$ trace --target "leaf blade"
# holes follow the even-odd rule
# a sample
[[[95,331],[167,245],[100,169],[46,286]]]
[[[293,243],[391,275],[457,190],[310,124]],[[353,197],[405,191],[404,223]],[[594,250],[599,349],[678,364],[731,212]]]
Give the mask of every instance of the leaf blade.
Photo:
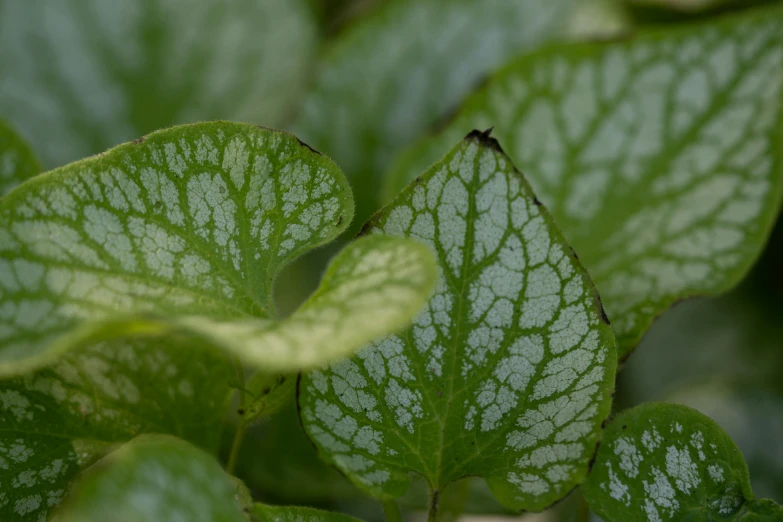
[[[236,498],[236,488],[215,459],[187,443],[170,436],[150,435],[140,437],[126,444],[89,470],[76,486],[62,507],[58,517],[64,521],[98,521],[113,520],[120,521],[145,520],[150,522],[175,520],[243,522],[247,520]]]
[[[592,510],[610,522],[644,517],[661,520],[679,520],[688,514],[698,512],[700,517],[717,517],[728,520],[761,520],[778,520],[783,511],[771,501],[755,501],[750,486],[748,469],[741,452],[723,430],[708,417],[688,407],[664,403],[647,403],[622,413],[612,423],[607,430],[585,489],[585,496]]]
[[[474,132],[367,224],[371,233],[414,237],[427,243],[436,251],[442,275],[433,298],[408,331],[375,343],[348,360],[302,376],[299,389],[300,413],[304,427],[322,455],[368,494],[384,498],[401,496],[408,488],[410,471],[424,476],[434,491],[466,475],[484,476],[497,499],[512,509],[541,510],[560,498],[584,477],[603,418],[608,414],[616,362],[612,329],[604,323],[593,286],[523,178],[488,134]],[[557,460],[559,473],[545,478],[541,458]],[[549,426],[541,432],[525,435],[526,427]],[[503,440],[503,450],[489,450]]]

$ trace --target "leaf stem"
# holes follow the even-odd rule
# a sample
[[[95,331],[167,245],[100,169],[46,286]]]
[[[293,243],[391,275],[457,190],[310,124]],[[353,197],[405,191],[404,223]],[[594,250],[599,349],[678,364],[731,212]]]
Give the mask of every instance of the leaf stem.
[[[386,522],[402,522],[402,518],[398,503],[392,499],[390,500],[381,500],[386,520]]]
[[[437,520],[439,499],[439,491],[433,488],[430,492],[430,496],[428,516],[428,522],[434,522]]]
[[[247,429],[247,423],[244,416],[246,409],[246,401],[245,380],[244,367],[237,357],[234,357],[234,364],[239,386],[237,386],[238,400],[238,409],[239,419],[226,469],[229,474],[233,474],[235,469],[243,439]]]

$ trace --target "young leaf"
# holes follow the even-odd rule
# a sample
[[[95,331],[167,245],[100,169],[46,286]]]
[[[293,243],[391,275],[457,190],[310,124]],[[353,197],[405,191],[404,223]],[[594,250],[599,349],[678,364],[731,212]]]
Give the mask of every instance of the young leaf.
[[[315,53],[316,27],[304,0],[200,0],[197,5],[188,0],[157,2],[120,2],[100,0],[0,1],[0,113],[9,119],[34,146],[48,169],[97,153],[151,131],[177,124],[214,119],[233,119],[273,126],[284,124],[302,93]]]
[[[662,403],[648,403],[624,412],[615,419],[606,431],[584,491],[591,509],[608,522],[624,522],[629,520],[670,521],[691,521],[710,520],[776,522],[783,520],[783,509],[768,500],[754,500],[750,486],[747,467],[740,451],[722,429],[708,417],[688,407]]]
[[[60,522],[133,522],[137,521],[154,522],[186,521],[191,522],[248,522],[236,497],[236,487],[214,458],[185,442],[171,436],[141,436],[123,446],[87,471],[65,502],[57,519]]]
[[[385,171],[395,152],[418,136],[465,96],[481,78],[516,53],[559,35],[574,0],[515,0],[397,0],[379,8],[375,14],[348,31],[336,42],[327,54],[313,90],[306,99],[295,132],[334,158],[351,179],[357,197],[358,217],[363,220],[375,209],[380,174]],[[334,124],[339,125],[340,131],[334,132]]]
[[[235,369],[225,355],[182,338],[168,338],[165,346],[141,340],[130,342],[97,345],[66,356],[52,366],[24,376],[0,381],[0,521],[15,522],[44,520],[59,502],[76,476],[112,446],[129,440],[141,433],[168,433],[188,440],[209,452],[217,451],[231,390],[228,383]]]
[[[562,236],[519,172],[487,133],[473,132],[366,225],[368,233],[412,237],[428,243],[436,252],[442,275],[430,304],[406,332],[377,341],[352,358],[301,377],[299,403],[303,425],[321,453],[366,492],[379,497],[398,497],[408,489],[410,471],[424,476],[437,497],[443,486],[468,475],[485,477],[496,498],[512,509],[540,510],[559,499],[584,478],[603,421],[609,412],[616,362],[613,332],[603,317],[597,293]]]
[[[256,503],[251,509],[251,513],[254,522],[359,522],[356,518],[339,513],[326,511],[305,507],[273,506]]]
[[[37,159],[28,145],[8,126],[0,119],[0,198],[17,185],[39,173],[41,169]]]
[[[493,78],[486,89],[471,97],[447,132],[411,151],[389,177],[392,194],[444,151],[454,137],[477,125],[494,126],[494,132],[510,147],[509,154],[530,177],[537,194],[548,207],[596,282],[618,337],[620,357],[629,354],[657,316],[679,300],[695,295],[714,295],[727,291],[743,278],[763,247],[780,205],[782,191],[783,75],[783,9],[777,7],[724,18],[704,25],[649,32],[627,42],[553,47],[515,61]]]
[[[16,373],[43,364],[70,349],[103,340],[137,336],[160,336],[177,332],[208,341],[269,372],[291,372],[349,354],[367,342],[404,326],[427,300],[435,278],[434,262],[428,248],[410,241],[370,238],[350,244],[331,262],[320,287],[303,306],[285,321],[274,321],[273,284],[279,269],[298,255],[335,237],[349,222],[353,211],[349,187],[336,166],[289,134],[235,123],[207,123],[172,128],[43,175],[1,200],[0,211],[0,374]]]

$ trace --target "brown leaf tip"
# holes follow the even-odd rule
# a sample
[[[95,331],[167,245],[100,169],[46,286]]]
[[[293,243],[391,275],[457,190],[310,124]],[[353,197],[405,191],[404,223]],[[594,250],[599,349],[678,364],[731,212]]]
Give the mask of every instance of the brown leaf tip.
[[[483,146],[493,149],[500,153],[506,154],[505,153],[497,140],[490,136],[494,127],[490,127],[484,131],[474,130],[469,133],[465,138],[465,140],[472,140],[476,141]]]

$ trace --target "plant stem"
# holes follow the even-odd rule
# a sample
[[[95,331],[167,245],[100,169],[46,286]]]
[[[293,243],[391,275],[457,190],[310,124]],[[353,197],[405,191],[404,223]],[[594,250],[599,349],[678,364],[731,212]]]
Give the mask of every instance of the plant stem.
[[[226,469],[229,474],[233,474],[235,469],[243,439],[247,429],[247,424],[243,416],[245,412],[246,408],[245,378],[243,364],[234,356],[234,363],[239,385],[237,389],[238,395],[238,412],[240,416]]]
[[[439,491],[433,489],[430,493],[429,509],[428,514],[428,522],[434,522],[437,520],[439,499]]]
[[[382,504],[386,520],[386,522],[402,522],[402,518],[399,506],[396,501],[392,499],[393,500],[382,500]]]

